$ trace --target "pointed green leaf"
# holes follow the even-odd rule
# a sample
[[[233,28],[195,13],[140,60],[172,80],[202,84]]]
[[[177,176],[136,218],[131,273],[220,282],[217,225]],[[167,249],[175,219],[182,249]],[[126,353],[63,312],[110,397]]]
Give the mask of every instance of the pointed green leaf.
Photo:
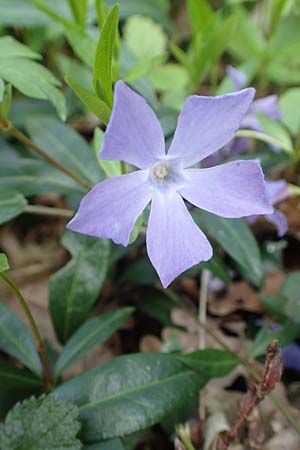
[[[226,375],[232,371],[239,363],[239,359],[233,354],[227,351],[212,349],[203,349],[205,350],[200,350],[178,357],[179,360],[186,365],[194,370],[198,371],[203,374],[207,375],[208,378],[221,377]]]
[[[0,224],[8,221],[22,213],[26,209],[27,202],[24,196],[20,193],[16,191],[8,190],[4,191],[0,190]]]
[[[118,28],[119,14],[119,6],[117,3],[108,15],[102,28],[96,51],[94,66],[94,87],[96,92],[98,93],[98,81],[99,81],[103,89],[105,95],[102,99],[111,107],[113,102],[112,83],[112,64],[113,50],[115,45]]]
[[[114,311],[105,313],[98,317],[93,318],[89,320],[81,326],[67,342],[63,350],[54,367],[54,374],[57,378],[65,370],[74,363],[95,346],[103,342],[111,336],[119,327],[133,312],[133,308],[127,307],[129,308],[124,308]]]
[[[26,366],[34,373],[39,376],[42,374],[42,366],[32,338],[25,326],[20,320],[4,303],[0,302],[0,349],[5,352],[21,361]]]
[[[69,338],[85,320],[89,311],[97,299],[105,279],[109,261],[109,256],[110,244],[108,240],[94,238],[69,231],[65,231],[61,243],[70,251],[72,258],[69,263],[50,278],[50,308],[51,314],[57,335],[62,342],[66,342]]]
[[[73,90],[75,93],[85,105],[88,109],[92,111],[105,125],[107,125],[110,117],[111,111],[107,104],[88,90],[79,84],[69,76],[66,76],[65,79],[68,84]]]
[[[108,177],[118,176],[122,174],[121,167],[121,162],[119,161],[115,161],[103,160],[98,156],[103,144],[104,133],[100,128],[96,127],[94,131],[94,136],[93,143],[94,149],[98,159],[98,161],[102,169]]]
[[[43,384],[41,379],[34,377],[32,373],[24,369],[20,369],[12,366],[6,363],[0,362],[0,382],[1,390],[12,390],[41,388]]]
[[[205,375],[197,373],[181,363],[171,354],[150,353],[146,354],[135,354],[121,356],[93,369],[89,370],[58,387],[53,393],[56,397],[79,405],[79,416],[83,425],[82,432],[83,438],[91,442],[122,436],[148,427],[160,421],[175,409],[180,408],[191,399],[197,396],[199,389],[203,387],[207,379]]]

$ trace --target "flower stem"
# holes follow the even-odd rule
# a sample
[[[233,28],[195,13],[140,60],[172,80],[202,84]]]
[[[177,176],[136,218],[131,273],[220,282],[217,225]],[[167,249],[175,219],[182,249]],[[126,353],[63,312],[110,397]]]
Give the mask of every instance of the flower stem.
[[[6,131],[25,145],[29,147],[55,167],[73,179],[79,184],[87,190],[89,190],[93,187],[90,183],[83,179],[76,173],[70,169],[66,167],[35,144],[23,133],[19,130],[13,127],[12,123],[4,119],[0,119],[0,129],[2,128],[3,131]]]
[[[42,215],[58,217],[67,218],[72,218],[74,214],[73,210],[68,209],[58,208],[45,206],[43,205],[27,205],[25,208],[24,213],[32,214],[37,215]]]
[[[265,133],[260,132],[258,131],[246,129],[241,129],[236,132],[235,137],[235,138],[242,137],[250,138],[259,140],[274,145],[278,146],[290,154],[294,153],[294,149],[286,142],[279,141],[279,140]]]
[[[1,271],[0,276],[3,280],[8,286],[18,300],[30,324],[32,331],[37,343],[37,349],[40,355],[44,370],[44,382],[46,389],[51,389],[52,385],[48,360],[45,349],[45,342],[40,333],[37,325],[33,317],[29,307],[25,299],[22,294],[14,283],[9,276],[2,272]]]

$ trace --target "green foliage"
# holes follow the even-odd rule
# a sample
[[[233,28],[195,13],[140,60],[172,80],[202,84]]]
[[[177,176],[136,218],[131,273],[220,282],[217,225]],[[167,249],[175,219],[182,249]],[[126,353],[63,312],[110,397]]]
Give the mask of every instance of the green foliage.
[[[80,442],[76,437],[81,425],[77,420],[78,410],[75,406],[49,396],[44,396],[37,399],[33,397],[14,406],[7,416],[4,422],[0,424],[0,450],[80,450],[82,447]]]
[[[5,254],[4,253],[0,253],[0,273],[5,271],[9,269],[9,266],[7,258]]]
[[[261,259],[258,245],[252,232],[248,225],[241,219],[226,219],[212,214],[202,210],[201,213],[197,212],[193,215],[194,218],[199,225],[203,224],[208,232],[215,238],[224,249],[245,271],[245,275],[256,285],[260,285],[262,278]]]
[[[300,129],[300,111],[299,107],[300,101],[300,88],[292,88],[285,91],[280,97],[279,102],[279,106],[282,113],[282,121],[290,131],[294,135],[298,133]]]
[[[36,389],[42,387],[42,383],[41,379],[37,378],[31,373],[27,370],[17,368],[5,363],[0,362],[0,382],[1,390],[9,391],[22,390],[27,389],[27,390],[35,388]]]
[[[101,129],[97,127],[94,132],[94,137],[93,144],[98,160],[99,163],[102,169],[107,176],[108,177],[117,176],[121,175],[121,165],[120,161],[112,161],[104,160],[99,156],[98,156],[103,144],[104,133]]]
[[[95,346],[103,342],[111,336],[119,327],[133,312],[133,308],[127,307],[129,308],[122,308],[115,311],[105,313],[98,317],[93,318],[84,323],[73,335],[67,342],[62,353],[55,364],[54,371],[54,375],[57,377],[65,370],[74,363]]]
[[[20,320],[4,303],[0,302],[0,349],[10,355],[19,360],[35,374],[41,377],[42,371],[42,366],[32,338],[24,325]]]
[[[0,38],[0,78],[10,83],[24,94],[30,97],[41,99],[46,99],[52,102],[61,118],[64,120],[66,116],[65,99],[63,95],[57,88],[60,84],[58,80],[43,66],[34,61],[42,57],[10,36],[5,36]]]
[[[0,191],[0,224],[6,222],[22,213],[26,209],[27,202],[23,195],[16,191],[8,190],[6,191]]]
[[[226,375],[229,373],[238,365],[239,361],[237,357],[233,354],[227,351],[218,350],[212,349],[203,349],[205,350],[200,350],[178,357],[178,359],[192,369],[197,371],[202,374],[205,374],[208,378],[221,377]]]
[[[117,3],[108,15],[102,27],[96,51],[94,65],[94,89],[100,99],[104,101],[111,108],[113,103],[112,80],[112,66],[113,52],[116,41],[118,31],[119,11],[119,6]]]
[[[57,335],[62,342],[66,342],[69,338],[85,320],[89,311],[97,299],[104,282],[107,271],[109,260],[109,254],[110,244],[108,240],[94,238],[68,231],[63,234],[62,243],[73,256],[69,263],[50,278],[50,311]]]
[[[204,385],[207,379],[205,374],[198,374],[181,363],[173,356],[169,354],[150,353],[126,355],[116,358],[98,367],[89,370],[58,387],[54,392],[55,397],[68,401],[72,401],[79,406],[79,417],[82,423],[82,434],[85,441],[92,442],[122,436],[148,427],[158,422],[169,414],[175,409],[182,407],[188,400],[193,398]]]

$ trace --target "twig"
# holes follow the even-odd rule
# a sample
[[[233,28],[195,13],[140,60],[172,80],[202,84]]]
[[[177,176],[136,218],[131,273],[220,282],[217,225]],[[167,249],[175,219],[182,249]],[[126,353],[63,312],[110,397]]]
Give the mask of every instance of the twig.
[[[93,187],[90,183],[83,179],[76,173],[70,169],[66,167],[35,144],[23,133],[17,129],[13,127],[13,125],[8,121],[4,119],[0,119],[0,130],[2,127],[2,130],[10,133],[14,137],[24,144],[24,145],[29,147],[55,167],[73,179],[79,184],[87,190],[89,190]]]
[[[52,385],[48,360],[45,349],[45,342],[40,333],[37,325],[33,317],[29,307],[25,299],[22,294],[14,283],[10,278],[10,277],[1,271],[0,276],[8,286],[18,300],[30,324],[33,333],[36,339],[37,343],[37,349],[41,357],[42,362],[44,370],[44,382],[46,389],[51,389]]]

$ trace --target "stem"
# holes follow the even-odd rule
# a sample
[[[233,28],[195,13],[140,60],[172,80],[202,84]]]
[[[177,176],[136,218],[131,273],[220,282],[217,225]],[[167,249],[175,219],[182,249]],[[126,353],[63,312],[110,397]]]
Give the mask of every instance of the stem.
[[[43,215],[59,217],[66,218],[72,218],[74,214],[72,210],[60,208],[50,207],[42,205],[27,205],[25,208],[24,213],[26,213],[38,215]]]
[[[45,350],[45,342],[40,333],[37,325],[33,317],[29,307],[25,299],[17,287],[11,279],[4,272],[0,272],[0,276],[8,286],[18,300],[29,322],[34,336],[38,344],[37,349],[41,357],[42,362],[44,370],[44,381],[46,389],[50,389],[52,386],[49,365],[47,357]]]
[[[241,137],[251,138],[259,140],[274,145],[278,146],[290,154],[294,152],[293,148],[291,148],[289,144],[285,142],[280,141],[277,139],[267,134],[257,131],[245,129],[241,129],[236,132],[235,136],[236,138]]]
[[[201,273],[201,284],[199,294],[198,317],[199,323],[206,323],[207,313],[207,301],[208,285],[209,281],[210,273],[207,269],[203,269]],[[205,389],[200,391],[199,398],[199,417],[204,424],[206,414],[205,405]],[[204,327],[199,327],[198,338],[198,349],[205,349],[205,343],[206,331]]]
[[[0,119],[0,126],[3,130],[8,132],[14,137],[24,144],[24,145],[29,147],[45,159],[51,164],[59,170],[63,172],[74,180],[87,190],[90,190],[93,186],[89,183],[83,179],[77,174],[70,169],[66,167],[54,158],[49,155],[43,150],[31,141],[27,136],[17,129],[13,127],[13,125],[8,121],[4,119]]]

